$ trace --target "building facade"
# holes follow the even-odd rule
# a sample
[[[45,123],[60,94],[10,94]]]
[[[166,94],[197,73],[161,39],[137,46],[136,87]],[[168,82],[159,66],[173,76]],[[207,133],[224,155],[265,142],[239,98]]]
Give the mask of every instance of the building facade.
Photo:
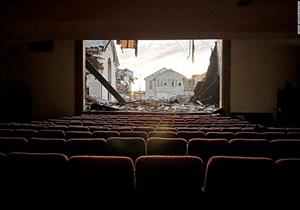
[[[145,99],[153,98],[162,99],[167,99],[171,97],[171,96],[180,95],[184,95],[184,86],[183,82],[185,78],[183,75],[171,69],[169,69],[163,68],[145,78],[146,86],[145,84],[146,89],[145,94]]]
[[[85,40],[84,43],[86,52],[96,57],[100,67],[99,71],[106,80],[110,83],[112,87],[116,89],[116,72],[119,65],[119,62],[116,49],[115,42],[114,40]],[[116,100],[100,82],[96,80],[94,76],[87,71],[87,78],[86,82],[87,90],[87,94],[97,99],[97,101],[104,101],[115,102]]]

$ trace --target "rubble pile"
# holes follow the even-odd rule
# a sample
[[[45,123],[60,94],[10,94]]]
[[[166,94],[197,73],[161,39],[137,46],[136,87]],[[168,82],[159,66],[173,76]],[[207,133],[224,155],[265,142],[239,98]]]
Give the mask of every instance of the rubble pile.
[[[193,113],[197,112],[204,113],[211,113],[217,109],[214,105],[207,106],[198,101],[196,103],[187,101],[183,99],[182,100],[178,99],[174,99],[170,101],[168,100],[164,100],[148,99],[148,100],[128,102],[124,105],[119,104],[110,102],[93,104],[91,106],[91,111],[113,111],[136,112],[152,112],[183,113]],[[183,102],[185,103],[179,103],[179,101]]]

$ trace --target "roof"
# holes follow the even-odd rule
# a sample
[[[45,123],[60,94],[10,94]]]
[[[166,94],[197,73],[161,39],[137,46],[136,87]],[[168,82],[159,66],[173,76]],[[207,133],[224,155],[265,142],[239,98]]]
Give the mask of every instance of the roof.
[[[104,48],[109,44],[110,40],[84,40],[84,45],[88,46],[89,47],[100,47]]]
[[[144,80],[145,80],[151,77],[154,77],[169,71],[172,72],[173,72],[183,77],[184,79],[185,77],[185,76],[171,69],[163,68],[150,75],[144,78]]]
[[[102,51],[105,51],[109,44],[111,44],[112,52],[115,59],[115,62],[118,67],[120,64],[118,56],[115,45],[115,42],[112,40],[84,40],[83,42],[85,46],[90,47],[97,47],[102,48]]]

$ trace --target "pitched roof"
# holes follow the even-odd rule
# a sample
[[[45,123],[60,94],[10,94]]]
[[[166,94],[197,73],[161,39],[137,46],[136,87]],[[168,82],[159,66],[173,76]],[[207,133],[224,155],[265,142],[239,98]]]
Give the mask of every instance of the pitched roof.
[[[143,79],[145,80],[151,77],[154,77],[169,71],[172,72],[173,72],[183,77],[184,79],[185,77],[185,76],[171,69],[163,68],[146,77]]]

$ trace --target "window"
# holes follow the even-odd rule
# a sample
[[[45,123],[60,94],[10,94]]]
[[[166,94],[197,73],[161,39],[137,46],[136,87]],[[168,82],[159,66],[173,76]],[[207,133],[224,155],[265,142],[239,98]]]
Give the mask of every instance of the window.
[[[149,89],[153,89],[153,82],[151,81],[149,81]]]
[[[159,86],[159,79],[157,79],[157,86]]]
[[[181,85],[180,81],[178,85],[181,86]]]
[[[112,69],[110,68],[112,68],[111,64],[111,60],[109,57],[108,62],[108,76],[107,80],[111,85],[112,77]]]

